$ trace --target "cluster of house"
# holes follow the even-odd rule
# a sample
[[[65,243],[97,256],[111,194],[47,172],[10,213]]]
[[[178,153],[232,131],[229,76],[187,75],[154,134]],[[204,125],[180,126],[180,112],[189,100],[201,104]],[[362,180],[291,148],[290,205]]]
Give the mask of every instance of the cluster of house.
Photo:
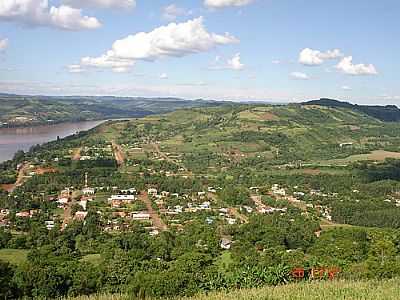
[[[119,211],[117,212],[113,212],[112,215],[114,219],[109,219],[105,222],[107,223],[104,229],[106,232],[115,231],[120,231],[124,229],[128,230],[131,226],[130,222],[126,222],[129,221],[144,221],[151,222],[151,216],[148,212],[144,211],[143,212],[139,211],[129,212]],[[150,234],[152,235],[154,234],[153,230],[155,228],[151,227]],[[121,222],[120,218],[124,220]]]
[[[391,199],[385,199],[383,200],[384,202],[393,204],[397,207],[400,207],[400,199],[393,198]],[[359,202],[359,200],[355,200],[358,202]]]
[[[223,218],[229,225],[235,225],[237,222],[236,218],[232,217],[232,216],[228,208],[221,208],[217,211],[219,211],[219,216]]]
[[[84,153],[80,156],[79,160],[83,161],[90,160],[94,160],[100,158],[112,157],[113,155],[112,145],[108,145],[107,146],[103,148],[95,147],[85,147],[82,149],[82,153]]]
[[[132,224],[128,221],[151,221],[151,215],[146,211],[118,211],[114,210],[111,214],[113,218],[106,220],[106,225],[104,229],[106,231],[115,231],[128,230]],[[120,208],[128,204],[131,204],[138,200],[138,191],[134,188],[130,188],[128,189],[123,189],[118,191],[118,193],[111,195],[108,199],[108,203],[112,209],[116,209]],[[155,234],[152,227],[149,234]],[[115,190],[115,188],[112,189]]]
[[[164,214],[165,215],[176,215],[184,212],[189,213],[195,213],[199,211],[211,210],[211,204],[209,201],[205,201],[199,204],[189,203],[188,203],[184,206],[180,205],[176,205],[172,207],[168,206],[167,208],[160,209],[160,213]]]
[[[271,190],[274,195],[283,196],[283,197],[286,196],[286,191],[283,187],[282,189],[278,184],[273,184]]]
[[[136,199],[137,199],[135,195],[121,195],[117,194],[119,195],[113,195],[108,198],[108,203],[110,204],[112,208],[119,208],[124,205],[133,203]]]
[[[326,206],[318,205],[316,205],[309,203],[305,205],[307,206],[306,207],[315,209],[317,211],[321,214],[320,215],[329,221],[332,221],[331,210],[331,209]]]
[[[32,218],[32,217],[40,212],[40,210],[27,210],[25,211],[21,211],[16,213],[15,216],[18,218]]]

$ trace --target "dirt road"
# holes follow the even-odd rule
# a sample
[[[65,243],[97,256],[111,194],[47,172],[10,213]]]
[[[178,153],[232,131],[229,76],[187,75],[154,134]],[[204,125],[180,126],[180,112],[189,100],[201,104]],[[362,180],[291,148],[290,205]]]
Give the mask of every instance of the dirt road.
[[[75,149],[72,155],[72,160],[77,161],[79,161],[81,157],[81,154],[82,148],[78,148],[76,149]]]
[[[6,190],[10,193],[12,193],[17,187],[22,186],[26,178],[25,174],[29,168],[29,163],[24,163],[19,170],[18,173],[16,182],[13,184],[7,185]]]
[[[114,141],[112,141],[112,146],[114,153],[115,160],[116,160],[119,167],[124,166],[125,162],[125,155],[123,150],[121,146]]]
[[[140,200],[145,204],[148,211],[150,215],[154,226],[160,230],[161,231],[166,231],[168,228],[166,224],[164,222],[160,217],[158,213],[153,209],[151,200],[149,199],[148,194],[147,192],[142,192],[139,196],[139,200]]]
[[[62,225],[61,230],[64,230],[67,226],[73,219],[74,216],[72,216],[72,208],[77,202],[76,200],[79,196],[79,192],[73,192],[71,197],[71,201],[68,203],[63,215],[63,221]]]
[[[244,223],[248,223],[249,222],[248,217],[240,213],[237,208],[229,208],[229,214],[233,216],[237,219],[238,219],[242,222]]]
[[[191,176],[193,175],[191,171],[190,173],[187,168],[181,163],[180,163],[169,157],[165,153],[161,151],[159,144],[153,143],[151,145],[156,153],[161,157],[167,161],[176,165],[177,165],[184,170],[187,174],[187,175]]]

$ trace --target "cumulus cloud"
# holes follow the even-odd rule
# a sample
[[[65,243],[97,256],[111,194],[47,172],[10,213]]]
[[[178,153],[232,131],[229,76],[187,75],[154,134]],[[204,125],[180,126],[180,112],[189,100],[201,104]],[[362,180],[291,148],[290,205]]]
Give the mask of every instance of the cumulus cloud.
[[[350,91],[353,89],[349,86],[345,85],[341,87],[342,90],[346,91]]]
[[[241,61],[241,57],[240,53],[236,53],[233,57],[227,60],[225,61],[227,62],[222,62],[222,60],[220,56],[216,56],[213,63],[209,68],[211,70],[232,70],[239,71],[244,70],[245,66]]]
[[[191,11],[187,11],[186,9],[179,7],[175,4],[171,4],[163,8],[163,17],[165,20],[172,21],[177,19],[178,17],[183,16],[191,15],[192,13]]]
[[[126,8],[135,8],[136,6],[136,0],[63,0],[62,2],[65,4],[80,8],[84,7],[105,8],[119,8],[117,9]]]
[[[7,38],[3,39],[0,39],[0,52],[5,50],[8,46],[9,43]]]
[[[209,8],[217,8],[234,7],[238,7],[247,5],[255,1],[253,0],[205,0],[204,3],[205,6]]]
[[[239,42],[237,39],[228,33],[221,35],[208,32],[203,23],[203,18],[201,17],[182,23],[171,23],[165,26],[159,27],[148,33],[142,32],[132,35],[120,40],[115,41],[110,50],[100,57],[85,57],[81,59],[81,66],[118,69],[123,68],[128,69],[132,67],[137,60],[153,61],[167,57],[182,57],[191,54],[205,52],[214,48],[220,45],[230,44]]]
[[[0,20],[21,23],[27,25],[45,26],[54,27],[65,30],[74,30],[95,29],[100,27],[101,23],[95,18],[82,15],[82,10],[65,5],[62,5],[58,7],[53,6],[49,6],[48,0],[0,0]]]
[[[310,66],[314,66],[323,64],[325,60],[336,59],[344,56],[343,55],[342,52],[338,49],[329,50],[325,52],[322,52],[318,50],[314,50],[309,48],[305,48],[300,52],[299,57],[299,62],[304,65]]]
[[[353,64],[353,57],[351,56],[347,56],[342,59],[336,67],[337,69],[346,74],[357,76],[360,75],[377,75],[378,73],[374,65],[370,64]]]
[[[83,57],[80,64],[81,68],[89,67],[98,68],[108,68],[112,70],[113,72],[118,73],[122,73],[130,71],[130,69],[134,66],[135,62],[131,60],[114,57],[111,55],[106,54],[99,57],[94,58],[90,57]]]
[[[292,79],[299,80],[309,80],[310,78],[307,74],[300,72],[293,72],[289,74]]]
[[[165,73],[161,73],[163,74],[160,74],[159,78],[162,79],[168,79],[168,75]]]
[[[241,58],[240,53],[236,53],[232,58],[228,60],[227,65],[229,69],[236,70],[243,70],[245,66],[243,65],[245,64],[241,63]]]

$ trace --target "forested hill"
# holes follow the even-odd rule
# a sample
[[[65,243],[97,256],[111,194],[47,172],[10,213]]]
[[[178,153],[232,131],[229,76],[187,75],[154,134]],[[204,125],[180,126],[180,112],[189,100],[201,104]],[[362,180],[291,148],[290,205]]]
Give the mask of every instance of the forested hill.
[[[304,105],[315,105],[328,107],[339,108],[346,108],[358,111],[366,114],[379,120],[387,122],[396,122],[400,121],[400,110],[397,106],[393,105],[381,106],[376,106],[358,105],[331,99],[323,98],[319,100],[314,100],[302,103]]]
[[[1,104],[0,113],[0,127],[15,127],[47,124],[74,121],[82,121],[117,118],[132,118],[141,117],[154,114],[169,112],[179,109],[212,106],[219,106],[227,103],[223,102],[204,100],[187,100],[175,98],[157,98],[103,97],[87,97],[83,96],[61,97],[39,96],[28,96],[4,94],[0,94],[0,100]]]

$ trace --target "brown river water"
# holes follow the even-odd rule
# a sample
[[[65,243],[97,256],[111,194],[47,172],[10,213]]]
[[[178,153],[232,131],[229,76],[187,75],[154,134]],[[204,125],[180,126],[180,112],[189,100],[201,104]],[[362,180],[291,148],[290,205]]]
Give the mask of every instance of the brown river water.
[[[57,135],[61,138],[74,134],[80,131],[86,131],[106,121],[88,121],[86,122],[64,123],[61,124],[38,126],[22,128],[0,128],[0,162],[2,162],[11,159],[18,150],[22,150],[27,151],[32,145],[43,144],[57,139]]]

